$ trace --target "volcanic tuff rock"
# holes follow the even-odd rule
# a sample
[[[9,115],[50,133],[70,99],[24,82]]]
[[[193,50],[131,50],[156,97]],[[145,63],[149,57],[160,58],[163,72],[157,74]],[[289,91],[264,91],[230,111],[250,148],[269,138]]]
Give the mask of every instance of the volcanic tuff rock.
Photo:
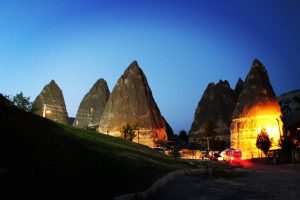
[[[14,104],[9,100],[1,94],[0,95],[0,108],[1,106],[8,107],[14,107]]]
[[[251,158],[257,158],[261,156],[260,152],[256,146],[257,135],[264,129],[273,141],[272,145],[270,149],[278,149],[278,143],[282,130],[281,111],[277,99],[270,82],[267,71],[260,61],[255,59],[252,64],[250,71],[247,76],[233,113],[231,126],[230,147],[236,149],[240,149],[243,153],[243,157],[248,159]]]
[[[192,142],[203,135],[205,131],[205,124],[209,123],[213,123],[215,127],[216,134],[220,136],[225,136],[219,139],[229,140],[229,131],[231,120],[233,110],[236,103],[236,96],[234,90],[231,89],[228,81],[224,81],[220,80],[218,84],[210,83],[204,92],[202,97],[198,104],[195,112],[194,119],[191,128],[189,132],[189,141]]]
[[[73,124],[73,126],[81,128],[88,128],[97,127],[99,124],[100,119],[110,94],[110,92],[106,82],[104,79],[99,79],[84,97],[80,104],[79,108],[77,112],[75,120]]]
[[[168,139],[169,139],[173,138],[174,140],[175,134],[174,136],[174,132],[172,128],[163,116],[162,115],[163,120],[166,125],[166,131]]]
[[[239,78],[234,90],[236,94],[237,99],[238,98],[242,90],[244,82],[243,81],[241,78]]]
[[[255,106],[260,105],[269,104],[273,104],[279,108],[275,93],[274,93],[273,89],[269,80],[268,74],[265,68],[260,61],[259,62],[256,58],[253,62],[251,69],[245,80],[241,94],[238,98],[237,103],[234,110],[232,118],[238,118],[247,115],[249,110],[253,110]]]
[[[278,98],[279,103],[281,107],[282,115],[283,113],[283,118],[286,123],[287,126],[292,128],[295,127],[299,127],[300,125],[300,90],[293,90],[295,91],[288,92],[281,95]]]
[[[41,92],[34,101],[32,109],[35,114],[42,116],[55,121],[60,122],[58,123],[68,124],[68,115],[65,104],[63,94],[61,90],[54,80],[53,79],[50,83],[45,86]]]
[[[150,88],[147,82],[147,80],[143,72],[139,67],[137,62],[133,61],[119,79],[110,96],[106,105],[100,121],[99,132],[115,136],[121,136],[120,131],[121,127],[127,124],[137,124],[138,128],[138,136],[133,140],[135,141],[150,146],[155,146],[154,140],[167,140],[166,125],[162,117],[159,109],[155,102]]]

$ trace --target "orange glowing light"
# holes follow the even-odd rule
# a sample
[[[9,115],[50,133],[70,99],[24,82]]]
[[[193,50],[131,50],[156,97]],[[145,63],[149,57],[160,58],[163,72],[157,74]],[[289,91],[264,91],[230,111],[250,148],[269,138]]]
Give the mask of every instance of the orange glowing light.
[[[240,118],[233,119],[231,126],[231,148],[240,149],[243,155],[241,159],[247,159],[261,157],[262,153],[256,146],[256,142],[257,136],[261,131],[264,128],[273,142],[270,150],[276,149],[280,148],[278,142],[282,134],[282,128],[283,124],[280,117],[281,113],[280,108],[277,102],[273,103],[261,104],[254,105],[251,109],[244,111]]]
[[[46,110],[46,114],[50,114],[51,112],[51,110]]]

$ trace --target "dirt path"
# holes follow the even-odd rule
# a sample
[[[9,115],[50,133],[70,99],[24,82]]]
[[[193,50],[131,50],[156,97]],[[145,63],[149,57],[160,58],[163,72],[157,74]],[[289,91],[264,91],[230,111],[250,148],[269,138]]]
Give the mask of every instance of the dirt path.
[[[261,165],[257,165],[253,164],[247,172],[234,176],[222,177],[194,171],[194,173],[186,172],[175,172],[159,180],[150,188],[142,193],[139,194],[140,199],[158,199],[156,200],[165,199],[179,200],[183,199],[185,200],[206,199],[285,199],[300,199],[300,166],[283,166]],[[132,199],[133,196],[128,196],[122,199]]]

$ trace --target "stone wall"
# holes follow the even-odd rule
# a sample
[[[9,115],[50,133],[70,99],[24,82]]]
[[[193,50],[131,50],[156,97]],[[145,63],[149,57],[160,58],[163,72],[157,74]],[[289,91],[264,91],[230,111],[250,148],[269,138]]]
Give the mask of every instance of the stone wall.
[[[256,142],[257,136],[261,131],[262,128],[265,128],[269,136],[273,141],[271,148],[271,150],[280,148],[278,144],[279,139],[282,134],[282,123],[279,116],[270,115],[260,116],[234,119],[231,125],[231,136],[230,140],[231,144],[230,143],[231,148],[238,149],[242,150],[243,158],[248,159],[261,157],[262,153],[256,146]]]
[[[157,145],[157,143],[156,142],[160,140],[162,141],[166,141],[167,140],[166,135],[166,130],[163,128],[159,128],[161,129],[144,129],[136,130],[135,132],[136,136],[133,140],[133,142],[145,145],[151,147],[156,147]],[[105,134],[116,137],[122,137],[120,130],[110,130],[108,128],[106,132],[103,132],[103,134]]]

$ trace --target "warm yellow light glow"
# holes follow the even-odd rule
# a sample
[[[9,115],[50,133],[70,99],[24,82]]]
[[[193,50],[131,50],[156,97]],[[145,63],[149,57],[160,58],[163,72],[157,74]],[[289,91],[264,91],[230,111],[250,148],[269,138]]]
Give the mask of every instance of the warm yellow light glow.
[[[282,129],[281,112],[278,104],[271,103],[269,104],[262,104],[254,106],[250,109],[242,114],[240,118],[233,119],[231,126],[231,148],[239,149],[242,150],[243,159],[255,158],[259,157],[264,154],[256,147],[256,142],[257,136],[261,131],[264,127],[273,143],[270,149],[271,150],[280,148],[278,143],[280,138],[282,135]]]
[[[46,114],[50,114],[51,112],[51,110],[46,110]]]
[[[179,153],[180,151],[181,153],[181,158],[186,159],[200,159],[202,155],[201,151],[199,150],[184,149],[180,149]]]

